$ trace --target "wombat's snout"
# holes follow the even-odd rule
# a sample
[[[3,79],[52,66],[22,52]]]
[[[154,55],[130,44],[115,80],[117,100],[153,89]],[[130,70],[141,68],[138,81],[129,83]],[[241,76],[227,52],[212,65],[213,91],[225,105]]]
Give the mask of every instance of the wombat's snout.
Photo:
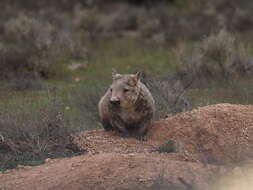
[[[116,106],[120,105],[120,100],[118,99],[111,99],[110,102],[112,105]]]

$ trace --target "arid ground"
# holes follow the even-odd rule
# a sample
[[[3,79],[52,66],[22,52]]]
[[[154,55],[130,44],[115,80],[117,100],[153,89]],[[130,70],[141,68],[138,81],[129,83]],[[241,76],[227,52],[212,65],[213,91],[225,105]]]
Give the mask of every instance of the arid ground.
[[[147,141],[141,141],[131,138],[125,138],[119,137],[112,133],[101,130],[87,131],[75,136],[75,141],[81,149],[86,150],[87,154],[76,157],[60,159],[48,159],[46,163],[42,165],[34,167],[24,167],[20,166],[16,169],[7,171],[0,174],[0,189],[8,190],[15,189],[25,190],[34,189],[66,189],[101,190],[106,189],[110,190],[123,189],[135,190],[142,189],[219,189],[219,187],[214,188],[213,185],[220,182],[221,176],[226,176],[234,172],[242,172],[241,166],[245,164],[250,164],[253,159],[253,106],[225,104],[217,104],[196,109],[192,111],[174,115],[166,119],[154,122],[147,136]]]

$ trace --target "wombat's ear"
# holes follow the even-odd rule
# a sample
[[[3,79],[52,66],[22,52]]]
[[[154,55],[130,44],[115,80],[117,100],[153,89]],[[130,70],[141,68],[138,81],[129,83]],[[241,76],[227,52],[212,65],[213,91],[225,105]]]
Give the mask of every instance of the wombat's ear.
[[[115,79],[121,76],[116,70],[116,69],[113,68],[112,71],[112,78]]]
[[[140,71],[136,73],[135,76],[136,81],[139,81],[141,77],[142,73]]]

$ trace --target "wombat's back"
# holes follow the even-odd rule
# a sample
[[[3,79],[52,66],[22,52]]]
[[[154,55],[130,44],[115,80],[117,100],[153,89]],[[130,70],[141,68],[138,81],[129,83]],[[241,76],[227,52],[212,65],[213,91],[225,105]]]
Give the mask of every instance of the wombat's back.
[[[111,124],[110,123],[110,115],[109,106],[110,96],[110,92],[108,89],[105,94],[100,100],[98,106],[99,115],[103,126],[105,130],[111,130],[112,128]]]

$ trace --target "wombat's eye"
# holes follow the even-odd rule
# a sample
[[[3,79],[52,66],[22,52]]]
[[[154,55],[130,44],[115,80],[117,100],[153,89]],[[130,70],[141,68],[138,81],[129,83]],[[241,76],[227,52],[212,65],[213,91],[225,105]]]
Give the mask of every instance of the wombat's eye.
[[[110,88],[110,92],[112,92],[112,88]]]
[[[128,92],[130,90],[125,88],[124,91],[124,92]]]

